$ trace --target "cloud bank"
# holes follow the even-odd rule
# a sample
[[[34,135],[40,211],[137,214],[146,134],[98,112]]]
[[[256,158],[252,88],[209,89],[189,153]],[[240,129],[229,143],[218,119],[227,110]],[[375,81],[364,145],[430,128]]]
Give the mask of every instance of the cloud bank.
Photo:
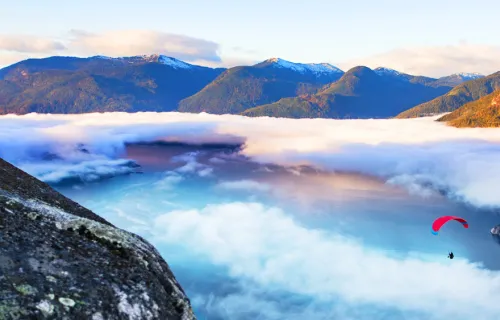
[[[239,310],[252,310],[247,301],[254,299],[256,303],[255,313],[260,308],[266,319],[283,319],[284,311],[287,318],[298,319],[317,310],[314,319],[340,318],[345,319],[401,319],[395,316],[384,315],[384,309],[400,310],[409,319],[496,319],[500,311],[500,273],[486,270],[477,265],[460,259],[445,263],[424,261],[416,257],[396,258],[387,256],[383,252],[368,248],[356,240],[318,230],[305,228],[277,207],[266,207],[259,203],[248,203],[237,202],[206,206],[200,210],[175,210],[159,216],[153,221],[154,242],[183,244],[192,252],[217,265],[226,267],[231,277],[256,283],[262,288],[270,288],[315,298],[315,304],[293,316],[272,303],[264,303],[265,299],[252,297],[253,286],[248,287],[248,296],[229,295],[224,299],[228,300],[218,304],[237,312],[238,301],[248,303]]]
[[[82,30],[70,30],[67,36],[57,39],[48,37],[23,34],[9,35],[10,34],[0,35],[0,66],[6,66],[30,58],[41,58],[54,55],[92,56],[97,55],[116,57],[155,54],[160,54],[173,57],[190,63],[212,67],[230,67],[238,65],[245,65],[258,63],[243,49],[235,50],[231,48],[222,49],[220,44],[212,41],[180,34],[175,34],[162,31],[131,29],[129,30],[118,30],[95,33]]]
[[[101,33],[90,33],[79,30],[72,30],[70,44],[73,51],[91,55],[97,54],[113,56],[141,55],[151,53],[157,53],[175,57],[182,60],[189,61],[200,60],[212,62],[221,62],[220,56],[218,55],[219,45],[215,42],[183,35],[147,30],[128,30],[112,31]]]
[[[61,42],[59,41],[46,38],[32,36],[10,35],[0,35],[0,50],[11,51],[15,52],[28,53],[26,52],[42,53],[60,51],[67,50],[66,46]]]
[[[353,120],[250,118],[225,115],[166,113],[140,113],[136,114],[114,113],[109,114],[4,116],[0,117],[0,156],[21,166],[34,161],[54,157],[72,165],[98,159],[119,160],[123,154],[126,143],[161,141],[172,141],[192,143],[244,143],[243,154],[261,163],[274,163],[291,166],[308,165],[331,171],[352,171],[377,176],[393,184],[402,184],[425,195],[425,188],[448,193],[449,196],[479,207],[500,207],[500,180],[494,178],[500,176],[500,129],[457,129],[432,120],[436,118],[376,120]],[[201,174],[210,175],[210,170],[188,161],[184,170],[205,169]],[[83,143],[83,150],[77,147]]]

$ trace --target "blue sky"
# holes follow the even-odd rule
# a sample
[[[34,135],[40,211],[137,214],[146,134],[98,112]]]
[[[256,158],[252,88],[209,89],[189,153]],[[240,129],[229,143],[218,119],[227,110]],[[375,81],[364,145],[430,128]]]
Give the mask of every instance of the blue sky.
[[[224,0],[204,1],[198,0],[182,1],[69,1],[55,0],[37,1],[33,0],[15,1],[1,0],[0,20],[0,65],[5,65],[27,57],[37,57],[57,54],[72,55],[104,54],[108,55],[149,54],[159,50],[200,64],[229,66],[251,63],[275,56],[297,62],[330,62],[344,69],[361,64],[371,67],[382,65],[417,74],[440,75],[455,72],[473,72],[490,73],[500,69],[500,39],[491,33],[497,29],[497,13],[500,9],[500,2],[482,0],[474,1],[422,0],[417,2],[389,0],[329,1],[322,0],[294,1],[234,1]],[[76,39],[65,51],[40,50],[47,47],[38,45],[37,50],[20,52],[11,42],[21,39],[39,44],[43,41],[60,41],[67,44],[70,30],[91,33],[100,39],[84,46]],[[221,61],[206,61],[206,54],[198,59],[194,56],[187,58],[182,53],[194,51],[191,47],[178,48],[178,44],[169,43],[165,37],[152,37],[153,33],[181,36],[205,40],[214,44],[213,52]],[[138,30],[149,32],[149,38],[155,38],[156,45],[148,45]],[[122,40],[111,48],[109,38]],[[134,50],[136,39],[141,39],[142,45]],[[97,43],[108,43],[105,49]]]

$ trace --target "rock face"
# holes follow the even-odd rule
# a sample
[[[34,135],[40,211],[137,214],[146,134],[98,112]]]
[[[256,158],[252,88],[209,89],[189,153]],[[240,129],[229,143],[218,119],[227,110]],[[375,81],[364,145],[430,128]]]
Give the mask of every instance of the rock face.
[[[490,232],[491,232],[492,235],[496,235],[499,236],[500,234],[500,225],[493,227]]]
[[[195,319],[189,300],[167,264],[152,245],[140,237],[117,228],[102,218],[58,193],[49,186],[6,162],[0,158],[0,319],[90,319],[94,320],[129,319],[177,319],[182,320]]]
[[[500,225],[496,225],[498,226],[493,227],[490,231],[494,240],[498,243],[500,244]]]

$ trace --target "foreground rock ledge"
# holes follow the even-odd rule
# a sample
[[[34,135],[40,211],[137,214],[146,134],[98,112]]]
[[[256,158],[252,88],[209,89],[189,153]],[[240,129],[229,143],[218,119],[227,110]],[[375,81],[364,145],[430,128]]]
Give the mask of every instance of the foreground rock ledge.
[[[96,320],[127,319],[177,319],[184,320],[195,319],[189,300],[168,266],[154,247],[141,237],[119,229],[100,217],[60,194],[47,185],[6,162],[0,158],[0,319],[89,319]]]

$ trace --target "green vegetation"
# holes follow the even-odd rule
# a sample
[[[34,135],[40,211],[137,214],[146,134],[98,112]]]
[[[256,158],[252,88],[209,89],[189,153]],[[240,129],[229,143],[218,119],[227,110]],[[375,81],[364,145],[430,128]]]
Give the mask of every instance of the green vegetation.
[[[500,89],[492,93],[472,102],[466,104],[454,111],[438,119],[438,121],[447,122],[449,125],[457,127],[500,127]]]
[[[324,87],[315,94],[305,94],[292,98],[281,99],[276,102],[252,108],[242,112],[242,115],[255,117],[260,116],[303,118],[312,118],[316,117],[329,118],[382,118],[395,116],[400,112],[422,102],[427,101],[445,93],[451,88],[447,86],[437,87],[422,84],[424,77],[419,77],[413,82],[391,76],[379,76],[372,70],[366,67],[354,67],[344,74],[341,79]]]
[[[274,67],[270,64],[262,64],[253,66],[235,67],[227,70],[198,93],[181,101],[179,105],[179,112],[206,112],[216,114],[237,114],[254,107],[274,102],[287,97],[294,97],[301,94],[314,93],[325,85],[341,78],[342,73],[334,73],[318,76],[312,73],[299,73],[290,69]]]
[[[195,67],[188,69],[175,69],[158,61],[134,60],[135,61],[92,58],[51,57],[53,58],[27,60],[0,70],[0,114],[14,113],[23,114],[32,112],[47,113],[75,113],[121,111],[129,112],[146,111],[171,111],[176,109],[180,100],[195,93],[221,73],[222,69],[213,69],[201,67]]]
[[[276,65],[277,59],[270,59],[253,66],[243,66],[227,69],[213,69],[179,63],[180,67],[173,67],[156,55],[112,59],[100,57],[83,58],[67,57],[55,57],[25,60],[0,70],[0,114],[51,113],[63,113],[165,111],[204,112],[215,114],[240,114],[248,116],[263,116],[305,118],[382,118],[393,117],[406,118],[452,111],[468,102],[479,99],[500,86],[500,73],[483,78],[466,82],[450,90],[455,85],[464,81],[464,76],[454,75],[437,79],[400,73],[382,68],[375,71],[359,65],[345,73],[339,70],[330,72],[319,72],[298,65],[301,70]]]
[[[455,87],[449,92],[444,95],[427,102],[423,103],[403,112],[396,116],[396,118],[411,118],[438,114],[441,113],[454,111],[467,103],[478,99],[487,95],[500,88],[500,71],[486,77],[468,81],[461,84]]]

